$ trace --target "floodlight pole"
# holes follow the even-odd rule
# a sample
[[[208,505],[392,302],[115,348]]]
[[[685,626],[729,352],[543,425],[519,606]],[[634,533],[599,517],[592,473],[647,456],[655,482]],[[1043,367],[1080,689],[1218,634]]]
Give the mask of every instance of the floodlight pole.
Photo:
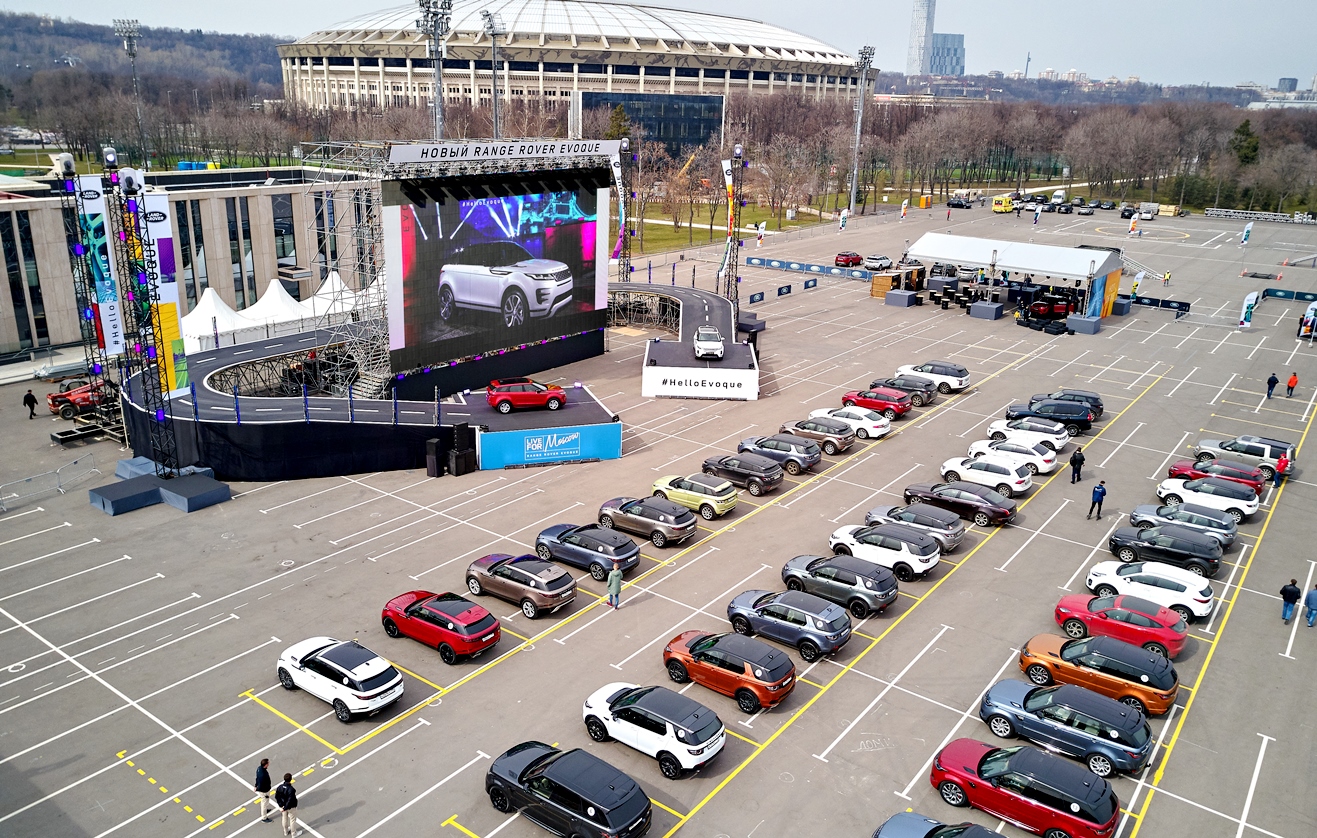
[[[444,94],[442,74],[442,64],[447,50],[443,40],[449,35],[452,10],[452,0],[417,0],[422,15],[417,21],[418,28],[427,34],[429,56],[433,62],[434,74],[433,102],[434,116],[434,139],[438,141],[443,139],[444,129]]]
[[[499,87],[498,60],[498,38],[507,34],[500,15],[485,9],[480,14],[485,21],[484,32],[491,36],[492,103],[492,138],[497,139],[501,138],[500,127],[500,106],[501,92]]]
[[[747,166],[742,143],[734,143],[732,159],[732,187],[731,201],[728,208],[729,220],[729,232],[731,236],[730,253],[724,273],[724,289],[723,296],[733,304],[733,330],[739,317],[739,276],[742,217],[744,168]]]
[[[143,161],[143,167],[149,171],[150,165],[141,107],[141,101],[138,76],[135,61],[137,53],[137,46],[136,42],[140,32],[139,22],[135,19],[113,19],[115,35],[123,38],[123,46],[130,59],[133,83],[136,118]]]
[[[873,46],[863,46],[860,51],[858,62],[860,66],[860,85],[858,101],[856,107],[855,131],[853,148],[848,208],[849,214],[853,216],[856,211],[856,195],[858,183],[859,152],[861,140],[865,103],[868,93],[870,63],[876,51]]]

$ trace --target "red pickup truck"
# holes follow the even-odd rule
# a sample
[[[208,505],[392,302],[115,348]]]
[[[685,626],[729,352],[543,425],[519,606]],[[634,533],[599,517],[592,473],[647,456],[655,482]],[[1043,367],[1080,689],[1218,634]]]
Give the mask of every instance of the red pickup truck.
[[[98,380],[60,392],[48,393],[46,399],[51,414],[57,414],[64,419],[72,419],[78,415],[94,410],[105,398],[109,397],[104,380]]]

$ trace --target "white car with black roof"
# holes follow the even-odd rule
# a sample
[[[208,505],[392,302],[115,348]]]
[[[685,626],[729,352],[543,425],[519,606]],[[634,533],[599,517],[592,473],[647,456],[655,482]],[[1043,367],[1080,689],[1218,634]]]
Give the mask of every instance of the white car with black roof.
[[[348,723],[355,715],[373,715],[402,697],[403,683],[401,673],[385,659],[355,641],[342,641],[323,636],[309,638],[291,646],[280,655],[277,662],[277,675],[281,685],[288,690],[300,689],[332,705],[339,721]]]
[[[710,762],[725,747],[727,735],[723,724],[714,711],[679,693],[662,686],[646,686],[620,682],[608,684],[592,693],[584,702],[583,718],[588,734],[596,743],[613,739],[655,758],[664,777],[673,780]]]
[[[1030,445],[1041,444],[1060,452],[1072,439],[1062,424],[1047,420],[1032,417],[1016,419],[1002,419],[992,422],[987,429],[989,438],[994,441],[1010,440]]]
[[[1005,440],[980,440],[971,444],[968,450],[968,456],[975,458],[986,456],[996,456],[1014,460],[1029,469],[1032,474],[1050,474],[1060,465],[1056,451],[1040,443],[1028,444],[1007,439]]]

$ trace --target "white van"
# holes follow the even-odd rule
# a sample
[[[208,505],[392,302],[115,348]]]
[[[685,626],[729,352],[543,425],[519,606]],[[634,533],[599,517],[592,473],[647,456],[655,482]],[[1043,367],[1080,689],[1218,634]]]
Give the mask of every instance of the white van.
[[[1058,189],[1052,194],[1051,203],[1056,204],[1061,204],[1066,203],[1067,199],[1066,191],[1063,189]]]

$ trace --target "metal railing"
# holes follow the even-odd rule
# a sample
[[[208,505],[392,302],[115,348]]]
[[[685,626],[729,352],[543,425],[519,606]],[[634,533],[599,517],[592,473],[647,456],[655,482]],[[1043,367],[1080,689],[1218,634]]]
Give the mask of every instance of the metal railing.
[[[1224,218],[1255,221],[1264,221],[1278,223],[1317,224],[1317,219],[1308,214],[1295,211],[1292,215],[1280,213],[1253,211],[1247,211],[1219,208],[1206,208],[1205,213],[1206,217]]]
[[[54,470],[18,480],[0,484],[0,511],[7,511],[15,504],[30,498],[54,492],[61,494],[66,493],[67,488],[93,474],[101,474],[96,466],[93,454],[87,454]]]

